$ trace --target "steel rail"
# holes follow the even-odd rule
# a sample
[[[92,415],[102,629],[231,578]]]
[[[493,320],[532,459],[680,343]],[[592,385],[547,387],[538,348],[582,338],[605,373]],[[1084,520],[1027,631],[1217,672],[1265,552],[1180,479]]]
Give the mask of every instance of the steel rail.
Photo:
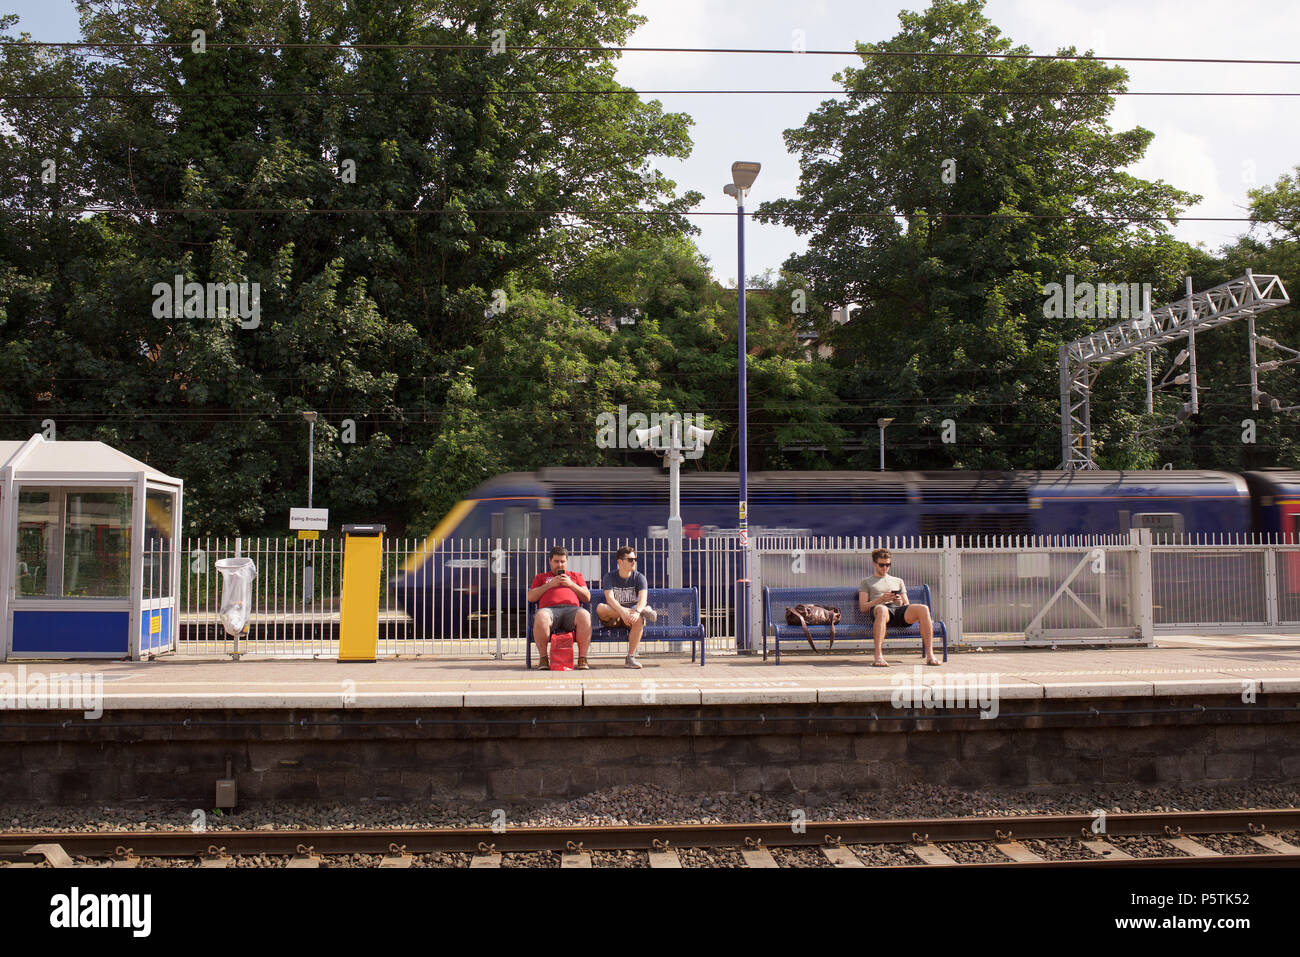
[[[1187,867],[1191,868],[1280,867],[1294,868],[1300,865],[1300,854],[1288,854],[1270,853],[1262,848],[1258,854],[1225,854],[1212,857],[1174,856],[1166,857],[1100,858],[1022,862],[1016,861],[960,862],[945,864],[867,865],[874,869],[917,871],[963,868],[1096,868]]]
[[[487,846],[498,853],[565,850],[580,844],[583,850],[649,850],[661,846],[710,848],[755,846],[800,847],[845,844],[905,844],[1119,836],[1174,836],[1202,833],[1260,834],[1300,828],[1300,808],[1219,811],[1107,813],[1104,819],[1091,815],[1050,815],[850,821],[606,826],[508,827],[498,833],[489,828],[253,830],[66,832],[0,832],[0,846],[59,844],[72,856],[111,857],[124,848],[141,857],[198,856],[217,846],[230,854],[295,855],[302,846],[321,854],[385,854],[395,846],[411,854],[439,852],[478,852]]]

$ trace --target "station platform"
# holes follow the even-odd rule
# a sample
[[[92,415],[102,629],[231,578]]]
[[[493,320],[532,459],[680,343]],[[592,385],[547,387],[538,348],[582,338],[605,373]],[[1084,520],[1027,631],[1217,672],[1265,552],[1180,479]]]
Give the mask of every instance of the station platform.
[[[1300,636],[1162,636],[1155,647],[964,650],[939,667],[924,667],[915,651],[887,653],[890,669],[872,668],[870,654],[785,654],[780,665],[757,656],[711,656],[703,669],[684,656],[645,655],[642,670],[624,669],[622,655],[592,658],[591,672],[526,672],[522,660],[416,658],[341,664],[331,660],[162,658],[151,662],[30,662],[0,664],[0,801],[70,805],[113,801],[212,807],[217,780],[235,780],[240,801],[469,800],[492,806],[582,795],[630,785],[652,785],[682,793],[767,793],[816,797],[916,783],[1055,789],[1110,783],[1235,786],[1300,782]],[[68,705],[13,696],[14,688],[67,673],[96,688],[95,700]]]
[[[419,657],[344,664],[329,660],[169,656],[152,661],[12,662],[0,665],[0,673],[17,677],[20,665],[28,672],[68,672],[103,676],[103,706],[106,710],[194,708],[333,708],[589,707],[602,706],[848,703],[889,701],[900,686],[972,677],[989,683],[995,675],[1002,699],[1135,698],[1217,693],[1241,695],[1244,682],[1255,682],[1256,693],[1300,693],[1300,635],[1162,636],[1154,648],[962,651],[940,667],[922,667],[919,655],[887,651],[888,669],[872,667],[870,653],[787,653],[779,666],[758,656],[712,655],[703,669],[680,655],[642,655],[642,670],[624,669],[622,654],[591,657],[592,670],[584,672],[525,671],[521,659]]]

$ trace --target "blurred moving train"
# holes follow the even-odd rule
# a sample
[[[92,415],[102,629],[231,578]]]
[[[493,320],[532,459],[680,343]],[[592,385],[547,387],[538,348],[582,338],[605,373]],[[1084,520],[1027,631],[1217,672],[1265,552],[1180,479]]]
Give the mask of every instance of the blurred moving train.
[[[959,544],[975,544],[992,536],[1021,536],[1125,534],[1132,528],[1150,528],[1154,541],[1173,543],[1206,535],[1264,535],[1283,544],[1300,542],[1300,471],[1272,469],[1241,474],[1214,471],[832,472],[758,472],[749,476],[750,535],[916,537],[956,536]],[[496,476],[480,484],[439,522],[393,583],[403,608],[415,620],[418,633],[436,638],[471,634],[473,622],[494,602],[497,586],[488,566],[497,562],[503,574],[501,604],[517,615],[532,575],[546,567],[546,556],[538,551],[543,540],[601,539],[629,542],[665,536],[669,504],[669,476],[658,468],[555,468]],[[680,495],[684,534],[687,539],[736,538],[738,479],[735,473],[682,473]],[[653,584],[665,582],[661,556],[649,555],[641,569]],[[1283,576],[1285,592],[1300,592],[1300,563],[1292,568],[1292,555]],[[589,579],[604,573],[612,556],[602,556],[599,568],[577,568]],[[507,543],[491,562],[482,556],[499,540]]]

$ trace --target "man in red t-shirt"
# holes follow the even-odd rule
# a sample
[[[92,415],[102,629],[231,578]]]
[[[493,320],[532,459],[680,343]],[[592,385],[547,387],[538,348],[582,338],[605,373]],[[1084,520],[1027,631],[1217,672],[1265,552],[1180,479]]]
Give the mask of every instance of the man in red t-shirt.
[[[567,550],[562,546],[554,546],[549,555],[550,572],[539,573],[533,580],[526,597],[528,602],[536,602],[539,608],[534,620],[534,637],[540,653],[539,669],[549,670],[548,647],[551,633],[574,632],[578,650],[577,670],[590,670],[586,656],[592,633],[590,613],[580,605],[590,602],[590,592],[580,574],[567,571]]]

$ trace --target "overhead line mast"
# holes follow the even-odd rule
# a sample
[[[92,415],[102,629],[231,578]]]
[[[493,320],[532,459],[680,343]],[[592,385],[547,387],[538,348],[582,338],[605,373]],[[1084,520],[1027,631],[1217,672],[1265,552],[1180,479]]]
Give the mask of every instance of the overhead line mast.
[[[1254,275],[1249,268],[1243,276],[1194,295],[1190,276],[1187,280],[1187,297],[1153,311],[1144,296],[1142,317],[1106,328],[1060,347],[1060,389],[1062,432],[1062,469],[1067,471],[1096,469],[1090,420],[1090,399],[1092,387],[1103,365],[1142,352],[1147,356],[1147,412],[1154,412],[1151,355],[1156,348],[1184,339],[1188,343],[1174,365],[1190,357],[1189,373],[1174,378],[1176,384],[1189,383],[1192,396],[1175,417],[1175,426],[1199,410],[1195,340],[1196,333],[1242,318],[1247,319],[1250,350],[1252,408],[1258,410],[1261,397],[1269,401],[1274,411],[1280,410],[1280,402],[1258,389],[1258,371],[1276,367],[1276,363],[1259,364],[1256,359],[1256,343],[1285,348],[1255,333],[1255,316],[1291,302],[1278,275]]]

